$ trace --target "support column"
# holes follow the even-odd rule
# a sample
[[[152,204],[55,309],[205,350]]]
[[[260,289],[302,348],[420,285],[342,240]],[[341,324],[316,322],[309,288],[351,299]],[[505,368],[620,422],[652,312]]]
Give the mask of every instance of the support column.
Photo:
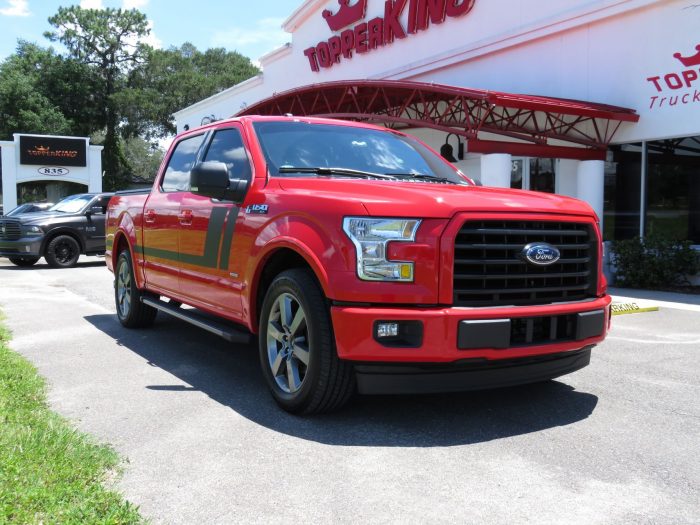
[[[4,141],[0,143],[2,170],[2,182],[3,206],[4,214],[17,207],[17,167],[16,146],[15,142],[8,141]]]
[[[481,181],[484,186],[510,188],[512,168],[512,156],[509,154],[502,154],[486,154],[481,156]]]
[[[576,197],[578,191],[577,184],[577,175],[580,161],[571,159],[558,159],[558,168],[556,173],[555,190],[557,194],[573,197]]]
[[[589,203],[599,217],[601,232],[603,228],[604,183],[604,174],[605,162],[600,160],[589,160],[579,162],[577,173],[577,197]]]
[[[88,191],[92,193],[98,193],[103,191],[102,182],[102,154],[103,146],[98,146],[92,145],[88,147],[88,160],[87,165],[89,172],[89,176]]]

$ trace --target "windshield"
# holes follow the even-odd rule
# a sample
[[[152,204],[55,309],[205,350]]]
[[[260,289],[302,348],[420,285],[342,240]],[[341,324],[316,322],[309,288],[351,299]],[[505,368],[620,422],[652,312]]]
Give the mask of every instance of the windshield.
[[[347,177],[362,174],[368,179],[376,174],[377,178],[388,178],[420,182],[443,182],[459,184],[469,184],[457,171],[416,140],[392,132],[357,127],[328,124],[314,124],[296,121],[271,121],[253,123],[272,176],[332,176]]]
[[[80,194],[67,197],[49,209],[49,211],[53,211],[67,213],[74,213],[78,212],[86,206],[94,197],[93,195]]]

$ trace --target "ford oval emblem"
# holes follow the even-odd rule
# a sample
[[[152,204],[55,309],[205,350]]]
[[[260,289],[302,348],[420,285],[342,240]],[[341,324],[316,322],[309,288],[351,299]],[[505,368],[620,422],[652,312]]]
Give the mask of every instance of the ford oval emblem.
[[[530,243],[525,246],[522,251],[522,256],[529,262],[536,265],[543,266],[550,265],[556,262],[560,259],[560,251],[555,247],[547,243],[540,242],[542,243]]]

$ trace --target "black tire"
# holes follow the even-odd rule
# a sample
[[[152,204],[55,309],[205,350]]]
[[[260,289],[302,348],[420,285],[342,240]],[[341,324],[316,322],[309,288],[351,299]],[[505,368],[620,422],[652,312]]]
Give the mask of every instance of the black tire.
[[[80,255],[80,245],[76,239],[69,235],[58,235],[49,242],[44,255],[47,262],[52,268],[67,268],[75,266]]]
[[[352,366],[338,358],[328,304],[319,285],[311,272],[304,269],[292,269],[282,273],[274,279],[266,293],[261,312],[259,336],[259,349],[262,372],[276,402],[287,412],[299,414],[310,414],[328,412],[338,409],[348,402],[355,390],[355,378]],[[296,321],[300,315],[304,321]]]
[[[142,292],[136,287],[131,257],[128,250],[124,250],[119,255],[115,269],[115,279],[114,283],[115,293],[115,304],[118,318],[121,324],[128,328],[143,328],[151,326],[156,318],[157,310],[151,306],[143,304],[141,301]]]
[[[9,260],[15,265],[21,267],[29,267],[34,265],[40,259],[37,257],[10,257]]]

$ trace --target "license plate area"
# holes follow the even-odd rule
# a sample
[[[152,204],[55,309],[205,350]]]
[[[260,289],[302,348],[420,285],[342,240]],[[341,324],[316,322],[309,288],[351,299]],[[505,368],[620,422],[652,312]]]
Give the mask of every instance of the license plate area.
[[[467,349],[490,348],[501,349],[548,344],[571,341],[579,341],[602,335],[604,331],[605,321],[605,313],[602,309],[594,311],[552,316],[520,317],[505,319],[479,320],[464,320],[459,323],[457,345],[459,349]]]

